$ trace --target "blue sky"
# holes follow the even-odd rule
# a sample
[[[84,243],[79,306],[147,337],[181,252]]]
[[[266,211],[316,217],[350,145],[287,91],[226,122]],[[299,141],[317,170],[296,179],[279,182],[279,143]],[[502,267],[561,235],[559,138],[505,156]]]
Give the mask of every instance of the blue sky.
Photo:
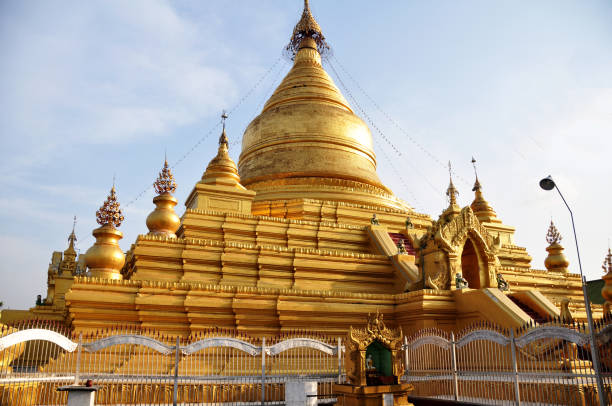
[[[0,5],[0,144],[2,151],[0,208],[1,298],[9,308],[29,308],[37,294],[45,294],[46,272],[52,251],[65,249],[74,214],[79,248],[83,253],[93,242],[95,212],[106,197],[114,176],[125,216],[121,246],[127,250],[138,234],[146,232],[145,218],[152,209],[152,184],[162,164],[165,150],[178,182],[179,215],[183,210],[184,200],[216,151],[221,110],[232,110],[227,123],[232,155],[237,161],[241,134],[291,65],[281,55],[301,11],[301,1],[141,1],[2,1]],[[358,113],[355,101],[400,152],[399,154],[373,130],[381,180],[415,208],[436,218],[446,205],[447,161],[452,161],[462,206],[473,200],[471,156],[475,156],[484,194],[505,224],[516,226],[516,244],[527,247],[536,269],[544,269],[545,236],[551,216],[561,232],[573,273],[578,271],[569,215],[558,195],[539,190],[537,180],[552,173],[574,211],[586,279],[599,278],[612,227],[611,191],[612,159],[612,2],[604,1],[402,1],[391,2],[311,0],[311,7],[335,53],[331,62],[355,100],[345,94]],[[342,89],[333,69],[326,69]]]

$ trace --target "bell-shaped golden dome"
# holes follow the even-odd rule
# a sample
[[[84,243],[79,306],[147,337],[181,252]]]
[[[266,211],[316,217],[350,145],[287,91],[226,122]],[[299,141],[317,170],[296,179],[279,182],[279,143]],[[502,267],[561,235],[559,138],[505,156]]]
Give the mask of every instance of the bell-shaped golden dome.
[[[478,219],[482,222],[501,222],[497,217],[496,213],[489,203],[484,199],[481,185],[477,177],[472,191],[476,192],[475,193],[475,198],[471,205],[472,210]]]
[[[562,238],[554,223],[551,221],[546,238],[549,245],[546,249],[549,254],[545,260],[546,270],[567,273],[568,271],[569,262],[563,253],[564,249],[560,242]]]
[[[229,155],[228,150],[228,140],[224,127],[222,133],[219,139],[219,146],[217,155],[210,161],[202,178],[202,183],[219,185],[232,186],[244,190],[246,189],[240,183],[240,177],[236,165]]]
[[[256,201],[288,200],[300,198],[362,202],[373,205],[407,209],[406,205],[398,200],[380,181],[376,172],[376,157],[373,149],[371,132],[364,122],[354,114],[346,100],[322,66],[319,50],[326,45],[318,26],[307,9],[297,26],[288,49],[297,49],[292,68],[267,102],[262,111],[249,125],[245,131],[242,142],[242,151],[238,165],[241,183],[248,188],[257,192]],[[300,46],[293,46],[298,41]]]
[[[173,208],[179,203],[176,198],[172,195],[176,189],[176,183],[166,160],[164,166],[159,174],[158,178],[154,184],[154,187],[158,195],[152,200],[156,207],[154,211],[150,213],[146,220],[146,223],[149,230],[149,234],[160,235],[174,238],[177,231],[180,225],[180,220]]]
[[[92,277],[108,279],[122,279],[121,270],[125,262],[125,256],[118,243],[123,234],[114,227],[119,227],[124,218],[120,209],[116,196],[115,187],[113,186],[107,199],[102,206],[96,213],[97,221],[101,226],[92,232],[97,241],[92,245],[85,254],[85,262],[89,270]]]

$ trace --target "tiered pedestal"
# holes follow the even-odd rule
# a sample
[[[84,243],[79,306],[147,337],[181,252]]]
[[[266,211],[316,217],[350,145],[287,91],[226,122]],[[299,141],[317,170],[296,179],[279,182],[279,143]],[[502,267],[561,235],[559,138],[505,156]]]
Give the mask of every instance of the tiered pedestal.
[[[337,398],[336,406],[413,406],[408,400],[407,395],[415,388],[410,384],[402,383],[395,385],[361,386],[361,387],[344,384],[333,384],[333,392]]]

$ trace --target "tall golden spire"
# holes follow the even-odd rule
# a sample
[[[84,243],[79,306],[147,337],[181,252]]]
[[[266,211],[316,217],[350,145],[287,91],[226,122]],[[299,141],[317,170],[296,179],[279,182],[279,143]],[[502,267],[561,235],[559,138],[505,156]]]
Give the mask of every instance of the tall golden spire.
[[[167,159],[165,159],[163,167],[157,179],[154,183],[155,190],[159,195],[153,198],[153,202],[157,207],[150,213],[146,220],[146,224],[149,230],[149,234],[157,235],[161,235],[174,238],[176,237],[176,232],[180,225],[180,218],[175,214],[174,208],[178,202],[176,198],[171,195],[175,192],[177,185],[168,164]]]
[[[122,237],[122,233],[116,229],[124,220],[116,194],[114,182],[113,186],[105,202],[96,213],[96,218],[101,227],[95,229],[92,233],[96,240],[93,246],[89,248],[85,255],[85,262],[89,270],[92,277],[108,279],[123,279],[120,271],[124,264],[125,260],[125,255],[119,246],[118,242]]]
[[[567,273],[568,271],[569,262],[563,253],[564,249],[560,243],[562,239],[561,235],[551,219],[551,222],[546,236],[546,240],[549,245],[545,250],[549,253],[545,261],[545,265],[548,271],[553,271]]]
[[[76,216],[74,216],[72,230],[68,238],[69,245],[65,251],[64,249],[62,261],[59,266],[59,274],[66,272],[74,275],[76,270],[76,260],[77,254],[75,248],[75,243],[77,239],[75,234]]]
[[[303,39],[308,37],[313,39],[320,54],[324,55],[326,53],[330,51],[330,46],[326,43],[325,38],[319,25],[311,13],[308,0],[304,0],[304,8],[301,18],[295,26],[289,43],[286,47],[286,51],[292,58],[295,57],[299,49]]]
[[[479,181],[476,166],[476,160],[472,157],[471,161],[474,169],[475,177],[475,181],[474,185],[472,189],[475,193],[475,198],[471,205],[472,210],[478,219],[482,222],[499,222],[495,212],[488,202],[484,199],[481,185]]]
[[[73,225],[72,230],[68,238],[69,243],[69,247],[64,251],[64,256],[68,253],[76,255],[75,244],[77,240],[75,233],[76,220],[76,216],[74,216],[73,221]]]
[[[247,127],[242,138],[242,149],[238,165],[242,185],[256,192],[255,202],[263,204],[301,199],[313,199],[325,201],[338,201],[404,210],[410,208],[394,196],[391,191],[382,184],[376,172],[376,161],[370,129],[352,110],[349,104],[322,65],[321,50],[326,47],[323,36],[306,3],[302,17],[296,26],[287,49],[295,53],[293,66],[265,104],[262,111]]]
[[[449,181],[449,185],[446,192],[446,196],[449,198],[449,206],[446,211],[452,210],[453,212],[457,211],[458,213],[460,210],[456,198],[459,193],[456,188],[453,182],[452,175],[452,168],[450,160],[448,163]]]

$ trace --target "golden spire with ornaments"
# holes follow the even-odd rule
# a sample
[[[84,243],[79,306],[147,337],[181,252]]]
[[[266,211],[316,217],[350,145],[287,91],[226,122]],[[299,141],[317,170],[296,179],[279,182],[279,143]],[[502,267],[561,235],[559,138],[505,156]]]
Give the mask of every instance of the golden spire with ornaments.
[[[548,271],[553,271],[567,273],[568,271],[569,262],[563,253],[564,249],[560,242],[562,239],[561,235],[551,219],[551,222],[546,236],[546,240],[549,245],[545,250],[549,253],[545,261],[545,266]]]
[[[96,277],[106,279],[122,279],[121,270],[125,262],[125,256],[118,243],[123,235],[118,229],[124,219],[117,198],[114,183],[105,202],[96,213],[96,218],[101,227],[95,229],[91,234],[97,239],[93,246],[89,248],[85,254],[85,261],[91,277]]]
[[[146,224],[149,230],[149,234],[158,235],[176,238],[176,232],[180,225],[180,220],[174,209],[178,202],[176,198],[172,195],[176,190],[177,185],[168,164],[167,159],[165,159],[164,165],[157,179],[153,185],[158,195],[152,200],[156,207],[154,211],[150,213],[146,220]]]

